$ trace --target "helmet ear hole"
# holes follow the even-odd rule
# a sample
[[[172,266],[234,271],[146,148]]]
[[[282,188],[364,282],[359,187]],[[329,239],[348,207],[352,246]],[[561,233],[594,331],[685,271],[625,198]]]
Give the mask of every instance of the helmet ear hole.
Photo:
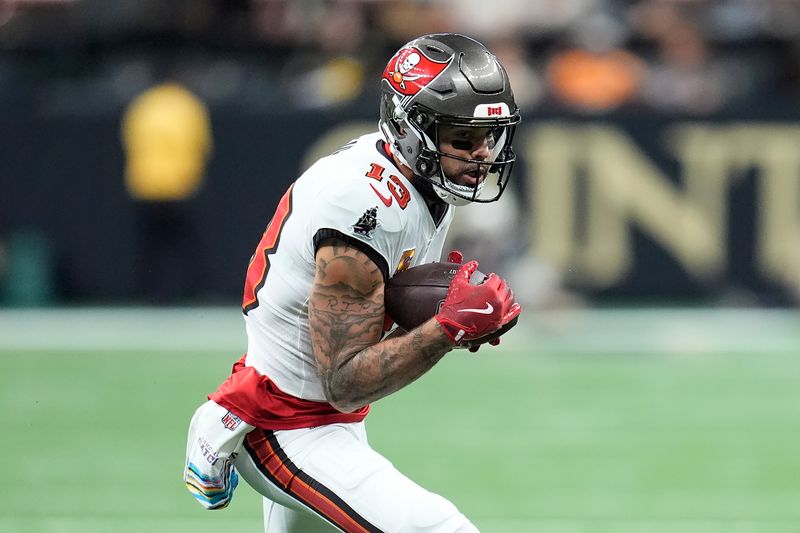
[[[416,170],[418,174],[425,177],[429,177],[434,175],[438,170],[438,163],[428,154],[421,154],[417,159],[416,166]]]
[[[423,130],[427,128],[429,124],[429,117],[423,112],[419,111],[415,111],[410,118],[419,128]]]

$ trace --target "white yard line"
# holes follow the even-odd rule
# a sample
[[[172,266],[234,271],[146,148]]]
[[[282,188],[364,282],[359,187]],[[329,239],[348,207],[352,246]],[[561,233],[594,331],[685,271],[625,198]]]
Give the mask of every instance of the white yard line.
[[[0,311],[0,350],[39,349],[60,350],[246,350],[246,339],[243,317],[237,308],[201,308],[168,309],[158,308],[92,308],[70,309],[6,309]]]
[[[762,352],[800,354],[800,310],[729,309],[590,309],[556,312],[524,312],[518,326],[504,337],[502,345],[515,351],[533,352],[626,353],[689,353],[712,352],[755,353]],[[208,350],[243,351],[247,348],[243,317],[237,307],[157,308],[97,308],[0,309],[0,350]]]
[[[770,352],[800,354],[800,310],[737,309],[668,309],[646,308],[641,309],[593,309],[529,314],[503,341],[507,347],[517,350],[532,350],[559,352],[600,353],[688,353],[711,352],[753,353]],[[523,329],[524,334],[516,330]]]

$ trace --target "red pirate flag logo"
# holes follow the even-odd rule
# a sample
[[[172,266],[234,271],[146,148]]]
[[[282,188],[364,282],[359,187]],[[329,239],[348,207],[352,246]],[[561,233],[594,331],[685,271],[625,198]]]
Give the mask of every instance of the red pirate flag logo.
[[[398,93],[408,96],[413,96],[426,86],[446,69],[453,57],[443,62],[433,60],[424,55],[417,47],[401,49],[389,62],[384,72],[383,76]]]

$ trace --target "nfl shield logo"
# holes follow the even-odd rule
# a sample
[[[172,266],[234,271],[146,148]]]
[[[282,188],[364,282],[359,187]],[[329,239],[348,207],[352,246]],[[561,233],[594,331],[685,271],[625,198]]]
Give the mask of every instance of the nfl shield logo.
[[[231,431],[235,430],[242,421],[239,417],[228,411],[222,418],[221,420],[225,428]]]

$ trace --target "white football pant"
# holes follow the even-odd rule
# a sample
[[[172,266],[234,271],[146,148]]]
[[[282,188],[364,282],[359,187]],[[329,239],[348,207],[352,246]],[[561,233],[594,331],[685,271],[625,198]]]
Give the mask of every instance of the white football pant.
[[[340,530],[349,532],[436,533],[473,533],[479,530],[448,500],[424,489],[402,474],[385,458],[368,445],[364,422],[358,422],[289,430],[263,430],[256,428],[249,432],[231,459],[242,478],[264,497],[265,532],[270,533],[285,533]],[[210,422],[223,419],[227,410],[210,401],[199,408]],[[198,442],[203,435],[194,434],[204,425],[197,423],[197,413],[189,435],[189,442]],[[216,439],[203,437],[210,442]]]

